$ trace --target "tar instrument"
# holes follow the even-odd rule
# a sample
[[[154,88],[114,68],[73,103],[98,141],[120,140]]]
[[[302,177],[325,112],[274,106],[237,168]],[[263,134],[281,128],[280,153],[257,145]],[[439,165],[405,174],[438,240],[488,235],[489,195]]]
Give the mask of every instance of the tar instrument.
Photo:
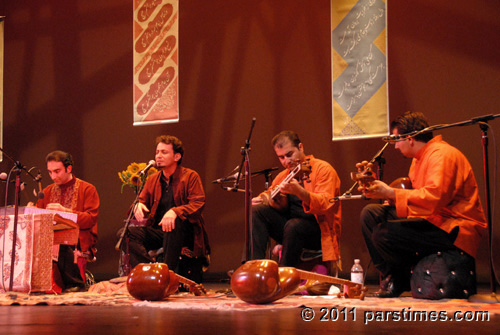
[[[165,298],[176,292],[180,283],[187,287],[188,287],[190,292],[197,296],[206,295],[206,291],[202,284],[198,284],[169,270],[168,265],[164,263],[141,263],[134,268],[126,278],[127,288],[130,294],[135,298],[141,300],[157,301]]]
[[[294,293],[300,288],[301,281],[305,279],[311,279],[335,284],[344,285],[344,297],[364,299],[367,288],[361,284],[338,278],[297,269],[292,267],[279,267],[277,263],[272,260],[265,259],[263,260],[252,260],[245,263],[234,272],[231,277],[231,288],[234,294],[240,299],[246,302],[254,304],[262,304],[272,302]]]
[[[375,180],[376,180],[376,176],[374,171],[372,170],[373,164],[366,161],[364,161],[360,163],[355,164],[358,170],[358,172],[351,172],[351,179],[357,182],[358,182],[361,187],[365,187]]]
[[[280,186],[288,184],[292,179],[296,179],[302,181],[310,182],[309,175],[311,172],[310,160],[308,157],[303,163],[297,162],[296,167],[292,169],[286,177],[280,184],[275,186],[268,192],[262,194],[262,198],[265,204],[268,204],[272,207],[276,209],[281,210],[286,209],[288,205],[286,196],[280,192]]]
[[[354,181],[358,181],[361,186],[363,187],[368,185],[376,179],[375,174],[372,169],[372,163],[364,161],[355,165],[357,166],[358,170],[357,174],[356,172],[351,172],[351,177]],[[401,177],[394,180],[388,185],[393,188],[407,189],[411,189],[412,185],[410,179],[407,177]]]

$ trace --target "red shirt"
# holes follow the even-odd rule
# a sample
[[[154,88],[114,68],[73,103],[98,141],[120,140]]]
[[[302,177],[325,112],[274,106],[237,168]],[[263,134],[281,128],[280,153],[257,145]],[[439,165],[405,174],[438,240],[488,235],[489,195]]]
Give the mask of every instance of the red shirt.
[[[96,188],[91,184],[73,176],[72,180],[63,185],[52,184],[46,187],[43,191],[45,195],[43,199],[39,199],[37,203],[37,208],[45,208],[48,204],[53,202],[58,203],[72,210],[72,212],[78,214],[77,223],[80,229],[79,234],[80,246],[82,251],[86,251],[90,248],[94,247],[97,242],[97,222],[99,211],[100,202]]]
[[[205,195],[200,176],[194,170],[180,166],[178,166],[172,176],[171,185],[173,192],[174,207],[171,208],[181,220],[186,220],[193,224],[194,236],[194,253],[195,257],[205,256],[211,253],[207,234],[205,230],[205,224],[202,214],[205,204]],[[154,218],[160,202],[162,193],[160,178],[162,178],[162,171],[160,170],[148,178],[145,184],[144,188],[139,197],[139,201],[144,204],[150,211],[147,225],[153,225]]]

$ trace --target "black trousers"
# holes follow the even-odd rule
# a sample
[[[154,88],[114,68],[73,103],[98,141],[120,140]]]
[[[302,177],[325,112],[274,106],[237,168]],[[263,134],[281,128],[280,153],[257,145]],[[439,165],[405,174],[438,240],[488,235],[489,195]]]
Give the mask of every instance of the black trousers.
[[[252,259],[264,259],[266,255],[267,244],[269,237],[273,238],[276,242],[282,244],[283,247],[280,262],[280,266],[296,266],[299,262],[301,253],[303,248],[315,250],[321,249],[321,231],[319,225],[313,215],[301,215],[305,217],[294,217],[294,214],[289,212],[284,214],[267,205],[260,204],[252,207]]]
[[[154,227],[150,226],[146,227],[129,227],[126,237],[128,240],[128,251],[130,258],[130,270],[141,263],[150,263],[156,261],[148,253],[148,251],[163,248],[163,253],[161,257],[161,261],[167,264],[170,270],[176,271],[181,254],[182,248],[186,246],[193,251],[194,238],[193,227],[190,222],[177,219],[175,225],[175,229],[170,232],[163,232],[161,228]],[[127,253],[127,243],[122,243],[122,251]],[[117,234],[121,237],[121,229]]]
[[[457,249],[453,244],[458,234],[458,226],[449,234],[435,226],[426,220],[418,218],[403,218],[397,217],[395,207],[378,204],[369,204],[363,209],[360,216],[362,233],[367,247],[375,267],[381,272],[382,276],[392,275],[400,287],[409,288],[409,282],[411,275],[411,268],[421,259],[430,254],[446,250]]]

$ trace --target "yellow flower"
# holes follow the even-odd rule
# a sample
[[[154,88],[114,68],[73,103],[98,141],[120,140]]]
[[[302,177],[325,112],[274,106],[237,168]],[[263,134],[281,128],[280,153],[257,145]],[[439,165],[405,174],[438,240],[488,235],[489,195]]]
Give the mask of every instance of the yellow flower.
[[[154,167],[150,168],[146,176],[142,176],[138,173],[147,166],[147,163],[138,163],[134,162],[128,165],[127,169],[117,173],[122,183],[121,191],[123,194],[123,189],[126,185],[134,189],[134,192],[138,193],[137,192],[141,186],[151,175],[158,171]]]
[[[152,167],[148,172],[147,174],[147,178],[145,179],[149,178],[149,176],[157,172],[156,168]]]
[[[137,187],[138,186],[139,186],[141,181],[140,178],[139,174],[135,173],[130,177],[130,180],[131,184]]]
[[[144,166],[146,166],[145,163],[135,163],[136,162],[132,163],[127,167],[127,171],[129,171],[131,173],[136,173],[140,171],[141,169],[141,165],[144,164]]]

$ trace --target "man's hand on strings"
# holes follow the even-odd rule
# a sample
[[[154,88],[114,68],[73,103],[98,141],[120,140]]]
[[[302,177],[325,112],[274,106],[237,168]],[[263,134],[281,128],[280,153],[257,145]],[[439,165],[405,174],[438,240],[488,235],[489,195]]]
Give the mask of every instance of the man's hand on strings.
[[[374,180],[368,185],[362,188],[362,190],[360,186],[360,190],[367,198],[374,199],[384,199],[395,200],[395,194],[394,189],[389,186],[383,182],[379,180]]]
[[[260,196],[259,196],[252,198],[251,205],[252,203],[252,207],[253,206],[257,205],[262,204],[264,203],[264,199]]]
[[[286,183],[279,186],[280,188],[280,192],[284,194],[292,194],[298,196],[300,196],[305,190],[299,183],[296,179],[292,179],[289,183]]]
[[[310,202],[310,197],[309,193],[296,179],[292,179],[290,182],[283,185],[280,185],[280,192],[283,194],[290,194],[295,195],[301,199],[304,203],[309,204]]]
[[[62,212],[67,212],[72,213],[72,210],[61,205],[62,204],[56,203],[49,203],[48,205],[47,203],[46,209],[51,210]]]

